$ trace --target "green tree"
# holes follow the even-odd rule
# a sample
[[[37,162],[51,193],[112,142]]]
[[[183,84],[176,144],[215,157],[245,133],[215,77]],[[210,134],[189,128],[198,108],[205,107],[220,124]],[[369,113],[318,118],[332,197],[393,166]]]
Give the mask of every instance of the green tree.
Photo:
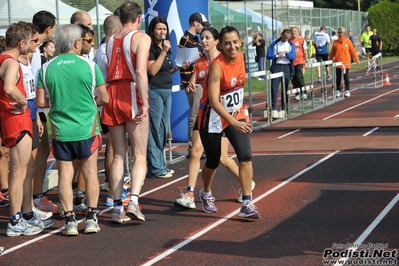
[[[384,50],[389,51],[397,48],[398,40],[399,25],[394,23],[397,19],[397,14],[399,14],[399,1],[395,1],[385,0],[378,3],[370,7],[368,11],[369,11],[368,20],[371,28],[376,28],[383,41],[383,46]]]
[[[358,0],[315,0],[314,3],[314,7],[327,8],[337,9],[341,9],[358,10]],[[381,0],[360,0],[360,5],[361,11],[367,11],[370,6],[379,2]],[[394,1],[399,1],[397,0],[391,0]]]

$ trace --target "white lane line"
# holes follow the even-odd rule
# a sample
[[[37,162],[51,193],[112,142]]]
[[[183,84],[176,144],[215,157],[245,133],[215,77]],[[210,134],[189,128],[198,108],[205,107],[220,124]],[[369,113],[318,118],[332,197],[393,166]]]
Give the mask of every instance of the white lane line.
[[[369,131],[362,135],[363,136],[368,136],[369,135],[375,131],[379,129],[379,127],[375,127],[375,128]]]
[[[395,92],[399,90],[399,88],[385,93],[373,98],[358,104],[351,107],[343,110],[339,112],[324,118],[321,120],[326,120],[333,117],[338,115],[355,108],[365,104],[369,102],[373,101],[379,98],[389,94]]]
[[[395,118],[399,117],[399,113],[398,115],[394,116],[394,118]]]
[[[395,205],[399,200],[399,192],[392,200],[383,210],[376,218],[366,229],[353,244],[353,246],[349,250],[353,252],[353,251],[357,250],[357,249],[370,234],[375,228],[389,212]],[[337,266],[344,265],[348,259],[347,257],[345,258],[340,258],[338,261],[344,262],[342,264],[337,262],[334,266]]]
[[[293,131],[278,137],[278,139],[280,139],[295,133],[301,130],[302,129],[297,129]]]
[[[238,209],[233,212],[207,227],[185,240],[173,247],[169,249],[147,262],[141,265],[148,266],[153,265],[169,255],[183,247],[199,237],[210,231],[219,225],[227,221],[232,217],[237,214],[238,214],[240,209]],[[255,203],[264,198],[295,179],[323,162],[327,160],[339,152],[340,151],[336,151],[323,158],[307,168],[301,171],[295,175],[276,186],[258,197],[252,202]]]

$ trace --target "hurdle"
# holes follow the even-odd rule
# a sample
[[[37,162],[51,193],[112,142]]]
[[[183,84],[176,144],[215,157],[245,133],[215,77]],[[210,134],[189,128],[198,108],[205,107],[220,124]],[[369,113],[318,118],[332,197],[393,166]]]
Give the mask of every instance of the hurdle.
[[[383,67],[383,57],[381,52],[372,57],[372,59],[371,64],[367,67],[365,76],[369,76],[370,75],[370,71],[372,70],[373,80],[373,82],[371,86],[361,86],[356,88],[359,89],[373,89],[380,88],[384,86]],[[379,57],[380,59],[380,64],[378,72],[376,66],[376,61]]]

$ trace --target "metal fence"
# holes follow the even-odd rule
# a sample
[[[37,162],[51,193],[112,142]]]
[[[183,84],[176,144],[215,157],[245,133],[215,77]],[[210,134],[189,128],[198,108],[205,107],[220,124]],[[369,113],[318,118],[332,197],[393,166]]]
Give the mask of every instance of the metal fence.
[[[327,33],[331,34],[332,31],[337,29],[342,26],[352,31],[356,39],[360,39],[360,36],[367,22],[367,12],[361,12],[350,10],[324,9],[320,8],[298,7],[275,4],[278,2],[283,4],[288,1],[217,1],[209,0],[209,18],[215,28],[220,29],[227,25],[233,25],[239,30],[243,37],[247,34],[247,30],[251,28],[254,31],[261,31],[266,38],[279,36],[282,29],[297,25],[303,37],[308,30],[311,35],[323,25],[327,27]],[[31,21],[32,17],[37,11],[44,10],[52,12],[57,18],[59,24],[64,24],[69,23],[70,16],[76,11],[80,9],[89,12],[92,18],[96,35],[99,40],[102,36],[102,25],[104,20],[107,16],[112,14],[115,8],[125,1],[124,0],[112,1],[91,0],[81,1],[75,1],[74,6],[70,5],[71,1],[51,0],[0,0],[0,34],[5,32],[10,23],[21,21]],[[275,19],[271,24],[269,20],[271,18]],[[249,10],[255,12],[249,14]],[[178,1],[189,1],[187,0],[175,0]],[[142,1],[136,1],[141,4]],[[247,7],[247,11],[243,10]]]

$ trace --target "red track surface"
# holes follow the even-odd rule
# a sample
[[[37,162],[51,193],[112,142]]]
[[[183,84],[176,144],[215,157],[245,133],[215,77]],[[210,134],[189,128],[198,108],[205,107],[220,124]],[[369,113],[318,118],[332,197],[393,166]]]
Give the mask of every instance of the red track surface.
[[[84,235],[80,224],[81,234],[77,237],[64,237],[60,231],[62,220],[58,215],[54,216],[55,223],[53,227],[34,237],[6,237],[5,233],[8,220],[8,208],[0,208],[0,245],[6,248],[0,259],[0,265],[143,265],[235,265],[323,265],[323,251],[336,243],[387,243],[386,251],[399,248],[397,233],[399,221],[398,190],[399,154],[397,106],[399,95],[397,72],[394,64],[386,65],[385,73],[389,73],[392,85],[377,89],[353,90],[351,97],[310,113],[267,127],[252,134],[252,142],[255,188],[252,194],[262,218],[256,221],[249,221],[236,216],[240,205],[237,201],[238,182],[224,169],[220,167],[212,189],[219,212],[215,214],[204,213],[198,199],[196,210],[186,210],[174,207],[172,203],[179,194],[178,187],[185,187],[187,183],[188,159],[170,166],[175,172],[173,179],[147,179],[143,188],[140,202],[147,220],[143,222],[132,221],[122,225],[113,224],[110,220],[111,214],[104,204],[106,194],[102,192],[100,196],[100,207],[104,212],[100,217],[101,232],[93,235]],[[254,99],[254,120],[262,121],[264,94],[255,94]],[[371,76],[363,77],[364,71],[351,73],[353,89],[371,82]],[[53,193],[48,196],[57,202],[57,195]],[[201,187],[201,181],[199,177],[197,192]]]

